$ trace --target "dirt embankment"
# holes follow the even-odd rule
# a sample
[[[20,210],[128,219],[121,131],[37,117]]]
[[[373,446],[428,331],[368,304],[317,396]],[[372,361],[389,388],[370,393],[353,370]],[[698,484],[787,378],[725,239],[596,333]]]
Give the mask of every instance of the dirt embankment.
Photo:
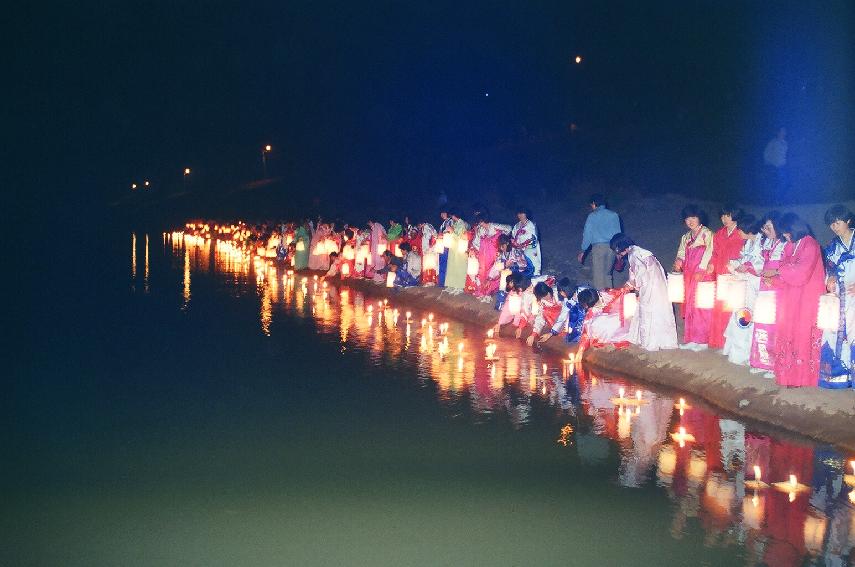
[[[837,391],[814,388],[779,388],[774,381],[750,373],[747,367],[730,364],[725,357],[712,351],[700,352],[677,350],[649,352],[633,347],[623,350],[599,349],[586,351],[584,361],[595,368],[625,375],[643,381],[680,390],[736,416],[763,423],[836,445],[847,450],[855,451],[855,390]],[[487,327],[495,324],[498,316],[491,302],[485,303],[468,294],[451,294],[442,288],[432,287],[393,289],[365,280],[347,280],[348,286],[371,294],[395,298],[396,302],[441,314],[470,323]],[[562,340],[554,339],[544,345],[547,351],[565,353],[573,349]]]

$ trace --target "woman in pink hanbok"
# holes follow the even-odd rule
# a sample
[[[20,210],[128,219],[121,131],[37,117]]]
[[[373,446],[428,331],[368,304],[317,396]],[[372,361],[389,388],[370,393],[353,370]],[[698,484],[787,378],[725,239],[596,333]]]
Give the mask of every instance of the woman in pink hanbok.
[[[771,281],[779,297],[776,319],[777,327],[775,362],[775,377],[778,384],[784,386],[817,386],[819,377],[820,352],[822,333],[817,327],[818,300],[825,290],[825,272],[821,248],[811,233],[810,226],[794,215],[782,229],[792,243],[777,269],[764,270],[762,277]]]
[[[472,243],[472,247],[477,250],[476,255],[479,267],[474,294],[478,297],[484,297],[494,294],[499,288],[499,280],[490,278],[491,269],[495,265],[498,251],[498,239],[503,234],[510,234],[511,226],[489,222],[486,217],[482,215],[475,229],[475,233]]]
[[[682,217],[689,230],[681,239],[674,265],[674,271],[683,273],[685,294],[682,312],[684,319],[684,344],[680,347],[697,351],[706,349],[709,340],[711,309],[704,309],[696,307],[696,292],[700,282],[713,280],[711,261],[713,250],[713,233],[704,225],[705,215],[696,205],[687,205],[682,211]]]
[[[774,358],[776,339],[776,327],[775,323],[758,322],[754,313],[754,325],[749,361],[752,371],[756,373],[767,372],[769,378],[774,377],[771,371],[774,370]],[[784,250],[787,244],[779,230],[778,224],[779,216],[776,212],[771,212],[764,217],[760,230],[763,236],[761,243],[761,254],[763,258],[762,270],[757,273],[758,277],[763,271],[777,269],[783,258]],[[780,298],[776,294],[771,282],[767,279],[761,278],[756,302],[763,297],[772,297],[777,312]]]
[[[621,232],[611,239],[610,246],[617,257],[628,256],[629,279],[625,287],[638,292],[638,306],[630,324],[628,340],[646,350],[654,351],[662,349],[673,349],[678,347],[675,318],[672,304],[668,296],[667,281],[664,270],[659,262],[651,252],[636,245],[633,240]]]

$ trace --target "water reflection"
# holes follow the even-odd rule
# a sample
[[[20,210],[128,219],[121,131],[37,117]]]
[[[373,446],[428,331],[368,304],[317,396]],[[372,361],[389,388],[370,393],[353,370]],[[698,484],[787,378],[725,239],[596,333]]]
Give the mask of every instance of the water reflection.
[[[229,243],[211,245],[210,240],[171,236],[173,254],[183,259],[183,308],[189,306],[191,273],[213,270],[239,294],[255,287],[261,334],[275,338],[274,316],[298,317],[312,322],[321,340],[335,341],[343,355],[352,351],[365,354],[368,363],[390,369],[412,369],[423,387],[435,390],[438,403],[458,411],[464,406],[473,422],[501,419],[522,430],[546,414],[554,428],[549,440],[559,450],[574,455],[591,474],[608,475],[623,488],[657,490],[671,501],[671,537],[678,539],[701,527],[707,547],[741,547],[747,564],[800,565],[807,560],[840,566],[850,559],[855,541],[855,468],[847,475],[848,460],[831,449],[769,436],[746,427],[741,423],[712,413],[686,397],[670,397],[618,377],[602,375],[554,356],[533,351],[512,340],[489,337],[480,330],[407,309],[349,288],[338,289],[314,278],[290,274],[265,260],[254,259]],[[791,478],[806,489],[802,491],[786,488]],[[250,265],[256,278],[250,280]]]

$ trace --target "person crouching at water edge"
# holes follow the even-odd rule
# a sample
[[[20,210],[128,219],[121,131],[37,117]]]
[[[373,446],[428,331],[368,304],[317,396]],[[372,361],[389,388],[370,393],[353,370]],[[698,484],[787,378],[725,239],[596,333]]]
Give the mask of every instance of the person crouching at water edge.
[[[682,306],[682,315],[684,319],[684,343],[681,348],[698,351],[708,349],[711,315],[711,308],[698,308],[696,298],[700,282],[713,281],[711,260],[713,251],[713,233],[705,225],[705,214],[697,205],[689,204],[682,211],[682,217],[689,231],[681,238],[674,266],[674,271],[683,273],[685,296]]]
[[[557,295],[550,286],[543,282],[538,282],[534,288],[534,294],[537,305],[537,312],[532,327],[532,331],[526,342],[528,346],[533,346],[536,339],[539,344],[543,343],[553,336],[550,332],[541,333],[546,329],[550,330],[557,320],[562,310],[562,305]]]
[[[652,352],[662,349],[673,349],[678,347],[673,307],[668,295],[667,280],[663,267],[651,252],[636,245],[631,238],[622,233],[618,233],[610,240],[610,246],[618,258],[626,257],[629,267],[629,278],[624,287],[638,294],[637,308],[629,326],[628,341]]]
[[[623,296],[629,291],[625,289],[599,291],[589,288],[580,291],[578,295],[579,303],[586,309],[586,313],[579,342],[579,354],[588,349],[612,345],[619,348],[628,346],[629,325],[623,316]]]
[[[840,388],[851,387],[853,383],[853,361],[855,361],[855,229],[853,229],[853,214],[843,205],[835,205],[826,212],[825,221],[835,236],[825,250],[827,261],[828,277],[826,283],[828,292],[837,295],[839,303],[838,331],[824,331],[821,361],[820,386],[828,388]]]

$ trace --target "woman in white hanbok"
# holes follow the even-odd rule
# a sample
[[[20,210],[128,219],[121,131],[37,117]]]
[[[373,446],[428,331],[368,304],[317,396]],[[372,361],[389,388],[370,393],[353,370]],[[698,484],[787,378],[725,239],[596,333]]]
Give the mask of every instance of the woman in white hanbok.
[[[672,304],[668,296],[667,281],[663,267],[651,252],[636,245],[632,239],[620,232],[611,239],[610,246],[618,257],[627,256],[629,268],[629,279],[625,286],[638,292],[638,306],[630,324],[628,340],[646,350],[655,351],[662,349],[673,349],[678,347],[675,318]]]
[[[760,284],[760,275],[763,269],[764,259],[762,252],[762,242],[759,223],[753,215],[748,214],[742,216],[736,223],[744,242],[739,259],[731,261],[729,268],[732,275],[739,285],[745,285],[744,305],[732,305],[732,313],[724,334],[725,344],[722,352],[733,364],[748,365],[750,357],[754,330],[754,324],[750,315],[741,310],[746,309],[753,311]]]
[[[534,223],[529,219],[530,215],[527,210],[520,208],[517,214],[518,222],[513,228],[511,233],[512,237],[512,246],[517,249],[521,250],[532,263],[534,268],[534,276],[539,276],[541,273],[541,267],[542,261],[540,244],[537,233],[537,229]]]

